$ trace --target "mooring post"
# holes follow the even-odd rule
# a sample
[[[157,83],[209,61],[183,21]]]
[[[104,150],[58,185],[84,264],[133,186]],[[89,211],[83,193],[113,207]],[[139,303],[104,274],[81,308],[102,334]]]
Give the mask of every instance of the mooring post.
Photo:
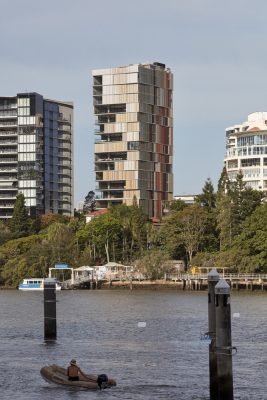
[[[231,326],[231,318],[230,295],[230,287],[225,280],[221,279],[215,287],[216,316],[216,342],[217,364],[218,386],[218,400],[233,400],[233,383],[232,360],[232,349]]]
[[[132,275],[130,275],[130,290],[134,289],[133,288],[132,279]]]
[[[56,280],[53,278],[46,278],[44,281],[44,340],[56,340],[57,336],[56,315]]]
[[[96,275],[95,280],[95,288],[97,291],[98,287],[98,275]]]
[[[217,400],[218,396],[218,390],[217,367],[216,342],[216,318],[215,295],[215,287],[218,282],[220,278],[217,271],[214,267],[208,274],[208,320],[209,336],[211,340],[209,347],[209,365],[210,387],[210,400]]]

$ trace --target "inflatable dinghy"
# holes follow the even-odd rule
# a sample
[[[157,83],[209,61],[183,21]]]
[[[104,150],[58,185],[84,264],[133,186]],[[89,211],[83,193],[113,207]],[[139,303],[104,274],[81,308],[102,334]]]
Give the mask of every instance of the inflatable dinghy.
[[[67,386],[78,387],[96,390],[97,389],[102,389],[111,387],[116,385],[116,380],[110,379],[105,375],[86,375],[86,379],[81,376],[79,381],[72,381],[68,380],[67,369],[64,368],[57,365],[51,365],[49,366],[45,366],[41,368],[40,373],[43,378],[48,382]]]

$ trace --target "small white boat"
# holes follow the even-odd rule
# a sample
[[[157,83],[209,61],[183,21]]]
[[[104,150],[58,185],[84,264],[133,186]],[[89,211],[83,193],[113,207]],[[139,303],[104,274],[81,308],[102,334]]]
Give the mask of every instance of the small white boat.
[[[23,280],[23,283],[19,284],[18,288],[19,290],[28,291],[43,291],[44,289],[44,278],[27,278]],[[57,281],[56,284],[56,290],[61,290],[61,287]]]

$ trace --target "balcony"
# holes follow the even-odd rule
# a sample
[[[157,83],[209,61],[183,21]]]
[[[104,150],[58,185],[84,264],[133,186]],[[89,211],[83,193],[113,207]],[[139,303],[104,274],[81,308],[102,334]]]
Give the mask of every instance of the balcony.
[[[108,191],[104,191],[104,192],[100,189],[98,189],[100,193],[96,196],[97,200],[114,200],[119,200],[123,199],[123,196],[124,190],[120,189],[121,190],[117,190],[109,189]]]
[[[64,141],[65,142],[70,143],[72,142],[71,137],[71,132],[69,132],[69,134],[65,132],[66,133],[60,133],[58,137],[58,139],[60,143]]]
[[[62,178],[60,179],[59,179],[58,183],[61,184],[71,185],[71,179],[67,178]]]
[[[94,86],[98,86],[100,85],[101,87],[103,80],[102,75],[96,75],[94,76],[93,77],[93,84]]]
[[[64,143],[61,142],[58,147],[58,148],[60,151],[61,152],[63,151],[71,153],[71,147],[69,143],[64,144]]]
[[[0,142],[0,146],[17,146],[17,140],[3,140],[1,141]]]
[[[0,158],[0,164],[11,163],[17,163],[17,158]]]
[[[10,194],[0,193],[0,199],[3,199],[16,200],[16,193],[12,194]]]
[[[59,114],[58,121],[59,123],[71,125],[71,120],[64,118],[64,116],[60,116]]]
[[[7,127],[7,128],[11,127],[15,127],[17,126],[17,122],[15,118],[13,121],[2,121],[1,119],[0,123],[0,127]]]
[[[17,149],[15,148],[16,149],[12,148],[8,149],[4,149],[0,147],[0,155],[7,154],[17,154]]]
[[[100,164],[95,165],[95,172],[98,171],[113,171],[114,169],[114,163],[112,164],[102,164],[98,165]]]
[[[15,136],[17,136],[17,131],[13,130],[15,131],[0,131],[0,137]]]
[[[2,203],[0,201],[0,209],[11,209],[9,208],[13,209],[14,207],[14,203],[16,202],[10,203],[6,202]]]
[[[11,118],[9,117],[13,118],[11,117],[17,117],[17,111],[16,109],[2,110],[0,108],[0,118],[6,117]]]
[[[0,105],[0,110],[3,111],[8,110],[17,109],[17,103],[9,103],[11,104]]]
[[[18,181],[16,177],[10,177],[6,175],[2,176],[0,176],[0,182],[5,182],[9,183],[10,181],[15,182],[17,182]]]
[[[0,173],[4,172],[7,173],[16,173],[18,172],[17,168],[7,167],[0,167]]]
[[[69,151],[64,151],[66,152],[62,151],[64,152],[59,152],[58,155],[58,157],[65,158],[69,158],[70,160],[71,156],[71,152]]]

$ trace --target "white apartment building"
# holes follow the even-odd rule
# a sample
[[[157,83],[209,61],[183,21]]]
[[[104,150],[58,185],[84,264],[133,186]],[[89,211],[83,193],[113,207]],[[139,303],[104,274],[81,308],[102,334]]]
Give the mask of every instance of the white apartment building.
[[[224,160],[230,181],[234,181],[239,171],[242,171],[243,175],[243,179],[247,186],[257,190],[267,191],[267,112],[255,112],[248,115],[248,120],[240,124],[234,125],[226,129],[226,155]]]

